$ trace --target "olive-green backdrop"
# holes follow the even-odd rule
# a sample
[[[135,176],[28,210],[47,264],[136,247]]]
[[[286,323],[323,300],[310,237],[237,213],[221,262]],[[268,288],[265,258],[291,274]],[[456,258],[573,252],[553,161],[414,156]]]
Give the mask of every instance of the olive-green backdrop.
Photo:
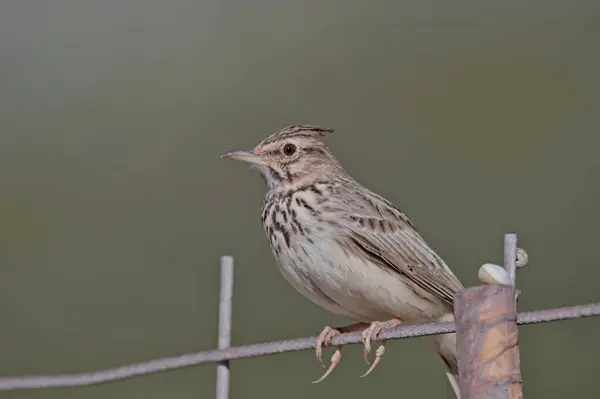
[[[215,348],[220,255],[236,256],[233,345],[317,334],[325,324],[343,323],[308,302],[285,283],[278,273],[260,225],[259,211],[264,191],[262,180],[244,165],[218,158],[227,149],[250,146],[282,126],[304,123],[336,128],[328,144],[353,176],[403,209],[466,285],[477,284],[476,269],[484,262],[501,262],[503,233],[515,231],[530,256],[530,265],[518,273],[522,310],[600,301],[600,135],[600,3],[593,1],[379,1],[161,1],[157,0],[45,1],[5,0],[0,7],[0,375],[88,371],[156,358]],[[382,364],[369,378],[358,378],[366,368],[359,346],[347,347],[341,366],[323,384],[310,384],[322,371],[311,350],[232,362],[231,398],[452,398],[439,361],[423,339],[390,342]],[[530,398],[597,398],[599,394],[600,319],[586,319],[521,328],[522,369],[525,395]],[[72,398],[214,398],[215,365],[206,365],[92,387],[0,393],[1,399]]]

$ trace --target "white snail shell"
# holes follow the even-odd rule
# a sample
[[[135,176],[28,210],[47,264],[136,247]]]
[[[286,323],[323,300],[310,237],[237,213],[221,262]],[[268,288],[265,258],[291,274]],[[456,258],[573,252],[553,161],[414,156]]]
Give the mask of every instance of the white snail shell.
[[[516,264],[517,268],[521,268],[528,264],[528,256],[527,252],[523,249],[521,248],[517,248]]]
[[[478,272],[478,276],[481,282],[487,284],[498,284],[511,285],[510,279],[506,270],[502,267],[496,264],[486,263],[480,267]]]

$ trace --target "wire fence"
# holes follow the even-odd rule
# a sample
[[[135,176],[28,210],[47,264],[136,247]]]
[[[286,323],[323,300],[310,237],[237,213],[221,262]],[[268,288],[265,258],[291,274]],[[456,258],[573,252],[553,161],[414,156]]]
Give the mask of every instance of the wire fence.
[[[217,363],[217,399],[224,399],[228,398],[229,382],[229,364],[230,360],[304,350],[315,348],[316,337],[311,337],[269,342],[237,347],[229,347],[231,331],[231,306],[233,291],[233,259],[229,257],[221,257],[221,290],[219,320],[219,349],[147,361],[98,371],[64,374],[30,376],[0,377],[0,391],[43,388],[74,387],[98,384],[154,373],[209,363]],[[517,324],[522,325],[581,318],[600,315],[600,302],[580,305],[518,313]],[[386,340],[408,338],[456,332],[455,322],[404,325],[388,330],[383,330],[376,340]],[[360,332],[340,334],[332,340],[332,345],[355,344],[361,342]]]
[[[268,342],[219,350],[213,350],[154,360],[93,372],[39,376],[8,377],[0,378],[0,391],[22,389],[61,387],[73,387],[97,384],[148,374],[208,363],[217,363],[237,359],[269,355],[287,352],[305,350],[315,348],[316,336],[296,339]],[[587,317],[600,315],[600,303],[589,304],[527,312],[523,312],[518,315],[517,324],[524,325]],[[456,332],[454,322],[424,324],[400,326],[391,330],[383,331],[377,339],[382,340],[400,339]],[[338,336],[332,341],[332,345],[345,344],[353,344],[361,342],[360,333],[346,333]]]

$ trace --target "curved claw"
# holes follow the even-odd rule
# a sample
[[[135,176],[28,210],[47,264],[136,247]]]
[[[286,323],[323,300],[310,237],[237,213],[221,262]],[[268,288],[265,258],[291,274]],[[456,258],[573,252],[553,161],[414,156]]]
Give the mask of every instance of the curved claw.
[[[371,364],[369,360],[368,361],[368,356],[371,350],[371,341],[370,339],[366,341],[364,346],[363,357],[364,361],[368,364]]]
[[[313,381],[314,384],[318,383],[322,381],[330,375],[341,360],[342,355],[341,350],[342,346],[340,345],[339,345],[336,350],[335,352],[332,356],[330,361],[330,365],[322,377],[321,377],[317,380]]]
[[[361,374],[361,378],[366,376],[370,374],[377,366],[380,362],[385,351],[385,341],[382,341],[381,345],[378,348],[376,352],[376,357],[373,363],[366,372],[362,375]]]
[[[402,320],[395,318],[387,321],[381,322],[377,321],[372,323],[368,328],[361,333],[361,337],[364,344],[364,359],[367,364],[371,364],[368,360],[368,355],[372,348],[372,341],[376,339],[381,331],[384,329],[394,327],[402,323]],[[375,363],[369,370],[367,374],[377,365]],[[383,354],[383,349],[379,357],[380,358]],[[378,351],[379,354],[379,348]]]
[[[365,349],[363,353],[363,359],[367,365],[370,365],[371,364],[369,360],[368,361],[368,356],[369,352]]]
[[[331,327],[326,326],[319,335],[317,339],[316,346],[316,356],[322,367],[324,368],[326,367],[322,360],[322,350],[323,346],[328,346],[331,342],[334,337],[340,334],[340,331]]]
[[[366,341],[368,342],[365,342],[363,353],[363,358],[366,364],[371,364],[368,358],[368,356],[371,350],[370,341]]]
[[[316,352],[316,356],[319,362],[324,369],[325,367],[325,365],[323,361],[322,360],[322,347],[317,344]]]
[[[371,350],[371,345],[372,341],[383,328],[382,323],[378,322],[374,322],[365,330],[361,333],[361,337],[364,344],[363,358],[366,363],[369,364],[368,355]]]

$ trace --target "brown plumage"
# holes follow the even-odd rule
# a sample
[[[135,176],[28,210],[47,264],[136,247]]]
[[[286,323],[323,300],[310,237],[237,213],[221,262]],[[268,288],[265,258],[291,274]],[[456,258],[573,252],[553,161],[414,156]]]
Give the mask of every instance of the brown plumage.
[[[258,168],[267,183],[268,189],[261,212],[261,219],[280,270],[288,282],[297,290],[313,302],[331,312],[352,319],[356,324],[336,329],[327,326],[318,338],[317,355],[320,361],[322,346],[330,344],[332,338],[339,333],[362,329],[365,346],[365,359],[371,348],[371,342],[383,328],[395,326],[401,322],[447,321],[452,319],[453,297],[463,286],[443,261],[427,244],[407,217],[389,201],[365,188],[348,175],[321,139],[334,131],[306,124],[284,128],[268,137],[251,150],[229,152],[225,156],[247,162]],[[448,370],[448,376],[458,397],[456,378],[458,374],[454,333],[432,338]],[[341,359],[341,347],[337,347],[324,378],[329,374]],[[377,349],[375,361],[366,375],[381,361],[385,346],[383,341]]]

